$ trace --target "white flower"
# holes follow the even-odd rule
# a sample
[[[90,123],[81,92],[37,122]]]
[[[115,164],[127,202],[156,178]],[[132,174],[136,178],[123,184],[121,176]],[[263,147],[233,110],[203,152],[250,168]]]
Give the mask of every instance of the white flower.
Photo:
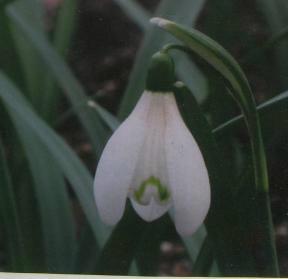
[[[210,188],[207,170],[202,155],[196,142],[184,123],[178,109],[173,92],[155,92],[145,91],[131,114],[115,132],[107,143],[99,162],[95,177],[94,188],[96,203],[100,216],[105,223],[112,225],[116,224],[121,218],[124,212],[127,196],[131,201],[133,206],[137,213],[146,221],[152,221],[160,217],[171,208],[174,216],[177,231],[182,235],[190,235],[201,225],[208,211],[210,203]]]

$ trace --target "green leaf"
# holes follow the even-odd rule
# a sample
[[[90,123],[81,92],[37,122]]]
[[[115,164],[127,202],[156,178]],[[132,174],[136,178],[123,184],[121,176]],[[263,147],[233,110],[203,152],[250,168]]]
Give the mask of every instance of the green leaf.
[[[103,248],[99,259],[97,263],[96,274],[115,275],[127,275],[133,260],[136,254],[137,249],[142,237],[146,227],[148,226],[148,223],[142,220],[135,212],[130,204],[127,207],[124,215],[113,231],[109,239]]]
[[[167,214],[151,223],[147,223],[143,229],[141,239],[138,244],[137,250],[135,256],[136,263],[141,276],[156,276],[158,273],[160,262],[161,257],[160,252],[160,246],[167,234],[172,232],[176,235],[174,224],[168,214]]]
[[[67,53],[68,49],[75,27],[77,19],[76,14],[78,2],[75,0],[64,0],[61,4],[57,18],[53,39],[53,43],[58,53],[65,57]]]
[[[136,263],[137,262],[133,261],[130,267],[130,269],[128,275],[129,276],[139,276],[139,273],[137,268]]]
[[[189,53],[194,52],[214,68],[229,84],[232,89],[230,92],[234,98],[238,103],[244,114],[251,142],[252,151],[255,174],[255,186],[254,190],[246,186],[245,191],[246,197],[249,201],[252,199],[258,200],[262,207],[256,206],[248,202],[243,204],[242,210],[239,210],[243,216],[247,216],[252,212],[254,213],[244,222],[248,232],[253,235],[259,226],[254,226],[258,219],[261,224],[261,233],[263,236],[263,241],[251,249],[255,251],[265,254],[265,262],[263,265],[263,259],[254,251],[255,263],[254,270],[262,274],[277,276],[279,272],[273,234],[273,225],[268,200],[268,179],[265,153],[264,148],[259,120],[251,91],[245,76],[236,61],[218,44],[210,38],[195,30],[189,30],[173,22],[159,18],[155,18],[150,21],[169,32],[185,44],[185,46],[170,46],[165,48],[167,51],[174,48],[182,50]],[[225,275],[225,265],[221,266]],[[246,239],[254,238],[248,235]],[[251,266],[250,260],[246,266]],[[218,232],[211,233],[217,236]],[[253,272],[253,267],[249,272]],[[220,259],[218,254],[218,260]],[[260,264],[262,268],[259,268]],[[267,203],[264,207],[265,202]]]
[[[160,246],[164,239],[172,235],[177,235],[172,217],[167,214],[155,221],[146,225],[145,230],[139,243],[137,250],[136,256],[136,260],[137,266],[141,275],[148,276],[156,276],[159,269],[159,265],[161,260],[160,250]],[[186,248],[192,266],[198,255],[201,249],[202,244],[204,239],[205,239],[206,233],[204,226],[201,226],[193,235],[189,237],[185,237],[179,236],[179,242],[183,244]]]
[[[6,55],[0,55],[0,60],[1,70],[3,71],[12,78],[19,84],[23,85],[22,73],[19,69],[19,58],[15,47],[13,38],[9,28],[9,20],[5,13],[5,9],[7,4],[11,2],[11,0],[5,0],[7,1],[2,0],[0,3],[0,42],[1,40],[0,49],[0,53]]]
[[[193,266],[193,270],[192,271],[194,276],[209,276],[212,266],[214,258],[212,245],[211,242],[208,237],[206,237],[203,243],[200,251],[196,261]]]
[[[28,134],[28,130],[33,136],[38,138],[41,143],[46,146],[54,160],[55,164],[63,173],[69,182],[79,200],[88,222],[92,229],[95,237],[99,243],[104,243],[109,234],[108,228],[104,227],[97,214],[94,200],[92,187],[93,181],[91,176],[87,170],[74,153],[65,142],[34,113],[27,102],[18,90],[3,74],[0,74],[0,97],[5,104],[12,119],[25,126]]]
[[[100,254],[101,248],[104,244],[103,242],[101,246],[97,243],[93,231],[92,232],[91,227],[86,221],[80,232],[80,237],[78,241],[79,243],[77,251],[76,256],[74,267],[74,271],[73,273],[87,274],[91,274],[95,273],[95,266]]]
[[[18,173],[14,172],[14,177],[12,177],[14,185],[17,186],[15,193],[17,196],[17,201],[19,208],[20,226],[21,224],[23,235],[23,245],[25,248],[25,272],[48,272],[46,259],[45,254],[43,234],[41,223],[41,218],[40,216],[34,189],[34,182],[30,172],[29,165],[25,157],[23,157],[19,166],[18,164]],[[13,148],[16,152],[19,151],[24,155],[22,148],[21,150],[19,145],[17,148]],[[10,168],[11,172],[15,166],[13,163]],[[14,126],[12,121],[11,126]],[[21,184],[18,182],[21,181]]]
[[[71,272],[76,241],[75,232],[74,221],[72,216],[71,207],[64,179],[59,169],[56,165],[45,145],[38,140],[29,130],[23,123],[19,122],[15,118],[14,122],[26,153],[34,179],[34,186],[42,223],[41,223],[44,241],[45,253],[47,266],[50,272]],[[45,77],[43,69],[43,62],[39,59],[39,55],[35,55],[35,51],[29,40],[28,42],[20,30],[14,25],[12,25],[14,38],[22,61],[30,94],[30,99],[34,106],[38,110],[43,114],[41,103],[43,98],[41,91]],[[27,20],[30,26],[35,26],[38,32],[44,32],[44,12],[42,8],[43,3],[37,0],[27,0],[23,1],[18,1],[18,7]]]
[[[149,28],[146,33],[140,49],[137,55],[133,69],[129,79],[129,83],[126,90],[120,106],[119,113],[120,118],[123,119],[130,113],[144,89],[144,83],[147,70],[151,56],[161,48],[161,47],[172,39],[157,30]],[[204,1],[200,0],[191,1],[187,0],[178,1],[170,0],[166,0],[161,2],[154,15],[168,17],[171,19],[178,21],[184,24],[191,25],[196,21],[198,15],[202,8]],[[192,83],[190,78],[189,81],[189,86],[191,83],[194,92],[199,92],[195,87],[203,89],[204,86],[199,84],[204,80],[195,78]],[[183,60],[180,58],[178,63],[187,63],[179,61]],[[188,70],[184,70],[181,72],[185,72]]]
[[[41,223],[44,241],[45,252],[47,268],[51,272],[56,272],[60,273],[71,272],[76,240],[74,222],[72,215],[70,203],[64,179],[59,169],[56,165],[45,145],[39,141],[37,137],[27,129],[26,125],[16,120],[12,114],[13,120],[17,129],[20,140],[21,140],[28,159],[34,180],[34,186],[42,223]],[[14,28],[14,35],[26,74],[26,78],[30,93],[30,100],[34,105],[42,114],[41,103],[43,96],[40,89],[45,78],[39,57],[35,52],[29,41],[27,41],[19,29]],[[31,25],[35,26],[39,32],[44,32],[44,28],[42,4],[38,1],[31,0],[19,1],[19,7]]]
[[[203,225],[190,237],[182,237],[182,239],[187,251],[192,263],[194,263],[199,255],[200,250],[207,235],[206,229],[204,225]]]
[[[90,107],[95,109],[99,116],[102,120],[111,130],[111,131],[115,131],[120,124],[119,120],[113,115],[105,109],[99,105],[95,102],[89,99],[88,104]]]
[[[29,99],[36,109],[41,113],[39,106],[41,105],[42,93],[41,95],[44,79],[43,62],[40,60],[38,55],[35,55],[35,51],[33,47],[30,42],[26,40],[21,31],[13,25],[11,25],[11,33],[14,39],[15,45],[17,49],[18,54],[20,58],[23,70],[27,91],[27,96],[29,96]],[[43,4],[38,0],[22,0],[18,2],[19,8],[27,19],[29,25],[34,26],[40,32],[44,32],[44,15]]]
[[[198,101],[202,103],[207,96],[207,89],[205,77],[191,61],[184,59],[180,56],[177,56],[176,62],[178,66],[177,67],[177,73],[181,78],[189,87],[193,89],[193,92]],[[115,0],[123,9],[130,18],[136,23],[144,30],[148,30],[149,24],[148,26],[149,18],[152,16],[146,12],[140,5],[136,4],[136,1],[130,0],[126,1],[120,0]],[[187,11],[190,9],[196,12],[192,15],[192,23],[195,22],[195,19],[204,3],[204,1],[199,1],[195,3],[187,2]],[[188,25],[190,16],[187,16],[187,23]],[[153,41],[158,40],[157,36]],[[192,72],[193,79],[191,79],[191,74]]]
[[[37,203],[40,213],[47,267],[47,271],[51,272],[66,273],[72,271],[72,265],[74,261],[74,256],[76,241],[76,230],[72,214],[72,208],[63,176],[54,158],[50,153],[46,146],[39,139],[34,133],[29,130],[29,126],[18,119],[17,116],[11,115],[21,141],[27,156],[34,181],[34,187],[36,195]]]
[[[9,5],[7,9],[7,13],[12,22],[25,36],[33,45],[45,63],[51,74],[55,78],[74,108],[83,126],[90,137],[95,151],[99,157],[108,136],[108,132],[104,128],[97,114],[93,113],[89,108],[78,105],[87,103],[88,99],[82,87],[60,56],[53,50],[43,33],[39,32],[36,28],[29,24],[29,22],[24,15],[19,1]]]
[[[9,171],[8,167],[4,153],[4,149],[0,141],[0,212],[1,222],[4,234],[4,240],[5,238],[4,246],[7,250],[7,255],[8,271],[19,272],[25,272],[25,251],[23,245],[23,240],[22,229],[20,224],[17,205],[13,187],[11,180]]]
[[[58,14],[53,35],[53,45],[58,53],[64,58],[67,56],[69,46],[71,39],[76,23],[76,16],[77,0],[66,0],[62,2],[58,12]],[[43,91],[43,95],[40,108],[44,115],[46,119],[50,122],[55,122],[55,118],[57,110],[57,106],[59,103],[61,95],[59,89],[56,85],[55,79],[51,74],[46,76]]]
[[[245,235],[239,227],[239,219],[237,209],[233,200],[232,189],[229,178],[225,173],[225,160],[220,160],[220,156],[218,148],[214,138],[211,133],[211,129],[196,101],[192,94],[182,82],[177,82],[175,88],[175,95],[180,112],[188,128],[192,133],[202,152],[209,174],[211,189],[211,206],[205,224],[215,252],[221,275],[252,274],[255,272],[252,263],[253,261],[247,247],[241,244],[241,240],[245,239]],[[240,250],[239,245],[242,245]]]
[[[266,135],[266,141],[269,141],[271,134],[280,133],[285,126],[286,126],[286,122],[288,110],[288,90],[282,93],[257,106],[257,110],[259,113],[260,118],[263,128],[263,134]],[[232,133],[241,128],[241,124],[243,127],[244,121],[244,115],[239,115],[220,125],[213,130],[216,136],[224,136]],[[269,119],[277,119],[277,122],[270,122]],[[275,132],[270,132],[275,129]]]

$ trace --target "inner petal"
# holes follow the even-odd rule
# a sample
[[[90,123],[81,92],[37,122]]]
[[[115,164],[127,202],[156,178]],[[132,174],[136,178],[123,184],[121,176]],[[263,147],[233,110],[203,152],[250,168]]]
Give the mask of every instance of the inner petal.
[[[134,197],[136,201],[143,205],[148,205],[151,201],[152,197],[159,204],[163,204],[168,202],[170,199],[171,195],[170,191],[166,185],[162,185],[160,180],[157,178],[153,176],[152,176],[147,179],[147,180],[143,181],[139,188],[134,191]]]
[[[170,203],[171,194],[169,184],[167,172],[165,148],[164,141],[165,127],[166,123],[164,113],[165,105],[162,94],[157,94],[153,93],[153,98],[151,105],[148,120],[150,125],[146,133],[145,138],[136,166],[134,175],[130,189],[130,198],[142,205],[149,205],[152,201],[161,206],[162,205]]]
[[[153,198],[152,199],[149,205],[142,205],[135,201],[136,200],[131,199],[131,202],[133,207],[140,217],[146,221],[149,222],[153,221],[157,219],[163,215],[168,211],[171,206],[171,203],[160,205],[155,202]]]

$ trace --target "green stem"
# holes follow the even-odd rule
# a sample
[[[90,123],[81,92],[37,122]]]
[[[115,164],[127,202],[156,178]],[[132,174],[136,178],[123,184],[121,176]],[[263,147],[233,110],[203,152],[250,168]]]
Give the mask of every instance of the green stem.
[[[263,251],[269,259],[268,266],[270,266],[269,273],[265,274],[262,270],[258,269],[259,274],[274,276],[279,276],[278,264],[274,239],[273,230],[273,224],[271,216],[271,211],[268,196],[269,187],[267,166],[264,146],[259,118],[252,92],[246,77],[239,65],[231,55],[219,44],[207,36],[196,30],[186,28],[171,21],[160,18],[153,18],[151,22],[161,28],[170,33],[186,45],[181,46],[175,45],[169,45],[163,48],[166,51],[177,49],[189,54],[195,54],[199,56],[217,71],[228,82],[231,94],[238,104],[243,113],[248,130],[250,141],[253,161],[255,180],[255,186],[250,193],[250,197],[257,200],[252,203],[247,202],[245,213],[255,216],[247,219],[253,219],[260,222],[256,224],[251,223],[247,220],[247,224],[251,232],[255,232],[255,228],[261,235],[264,241],[260,243],[257,239],[258,235],[254,235],[253,243],[256,243],[255,249],[264,249]],[[259,206],[256,202],[260,202],[263,206]],[[261,259],[255,258],[256,262]]]

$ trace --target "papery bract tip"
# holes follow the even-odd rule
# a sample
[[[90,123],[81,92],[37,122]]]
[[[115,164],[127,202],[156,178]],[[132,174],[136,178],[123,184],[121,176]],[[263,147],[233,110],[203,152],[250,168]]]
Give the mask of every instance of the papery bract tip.
[[[150,23],[158,26],[162,28],[164,28],[169,22],[170,21],[159,17],[154,17],[150,19]]]

